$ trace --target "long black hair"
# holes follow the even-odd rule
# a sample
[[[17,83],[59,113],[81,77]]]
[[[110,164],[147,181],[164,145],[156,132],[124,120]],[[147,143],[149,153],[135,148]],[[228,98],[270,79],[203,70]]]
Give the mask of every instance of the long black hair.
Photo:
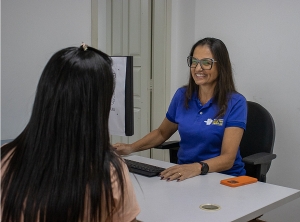
[[[113,199],[111,179],[111,168],[115,169],[121,192],[121,200],[124,200],[124,177],[120,158],[113,150],[110,143],[108,123],[111,101],[114,89],[114,79],[111,66],[112,62],[109,56],[98,50],[84,45],[80,47],[71,47],[63,49],[54,54],[45,67],[40,78],[37,89],[31,117],[23,132],[13,141],[3,146],[1,160],[6,159],[8,166],[2,178],[1,187],[2,221],[20,221],[23,217],[25,222],[40,221],[84,221],[84,215],[88,214],[91,221],[100,221],[103,213],[111,215],[115,204]]]
[[[215,88],[213,97],[215,102],[216,101],[219,107],[219,111],[216,115],[216,117],[220,117],[224,115],[227,109],[228,100],[231,93],[236,92],[233,77],[231,64],[228,51],[225,45],[221,40],[214,38],[204,38],[195,43],[192,47],[189,56],[193,56],[195,48],[199,46],[208,46],[214,58],[218,62],[214,64],[216,64],[218,73],[217,83]],[[187,89],[185,97],[185,107],[188,108],[188,102],[191,98],[193,93],[198,93],[199,87],[195,82],[190,72],[189,81],[187,85]]]

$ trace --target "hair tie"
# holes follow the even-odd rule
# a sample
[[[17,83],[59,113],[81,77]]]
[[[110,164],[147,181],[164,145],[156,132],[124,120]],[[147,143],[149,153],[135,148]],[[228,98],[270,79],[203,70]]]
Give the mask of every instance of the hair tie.
[[[84,51],[86,51],[88,49],[88,45],[83,42],[82,42],[81,46]]]

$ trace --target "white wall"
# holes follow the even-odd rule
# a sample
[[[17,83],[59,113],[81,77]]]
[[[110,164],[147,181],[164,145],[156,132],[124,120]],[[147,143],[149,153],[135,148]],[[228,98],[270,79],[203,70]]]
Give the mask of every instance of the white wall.
[[[195,23],[195,0],[190,0],[186,1],[182,0],[170,0],[172,9],[171,16],[171,60],[170,58],[171,68],[170,91],[166,94],[170,96],[169,101],[171,99],[178,88],[188,83],[189,76],[189,69],[186,62],[186,59],[195,40],[195,29],[194,31]],[[168,140],[180,140],[179,132],[177,132]],[[169,104],[166,105],[167,109]]]
[[[220,38],[227,46],[233,66],[235,80],[238,91],[248,99],[259,103],[269,110],[275,120],[276,128],[276,138],[274,151],[277,155],[267,176],[267,182],[283,186],[300,189],[300,141],[299,137],[300,127],[300,74],[300,64],[299,60],[300,54],[300,2],[296,0],[283,1],[281,0],[249,1],[229,0],[225,1],[215,0],[208,1],[192,0],[189,4],[195,3],[195,9],[183,7],[188,1],[177,0],[173,2],[172,20],[175,26],[173,29],[180,33],[172,37],[172,54],[173,58],[172,63],[172,80],[174,84],[172,91],[186,82],[183,76],[187,72],[183,58],[179,54],[186,56],[190,47],[191,36],[194,32],[193,43],[205,37],[213,37]],[[300,213],[300,199],[296,200],[266,214],[262,218],[268,221],[276,222],[289,221],[299,221]],[[195,14],[194,20],[190,22],[190,14]]]
[[[80,46],[82,40],[90,45],[91,39],[91,0],[53,0],[49,1],[31,0],[1,0],[1,28],[2,33],[1,44],[2,47],[1,56],[1,139],[11,139],[16,137],[25,127],[29,119],[35,94],[36,87],[40,76],[43,69],[49,59],[54,53],[60,49],[71,46]]]
[[[182,0],[172,0],[172,10],[171,17],[172,15],[171,34],[171,87],[170,91],[171,99],[177,88],[184,85],[188,82],[189,76],[189,70],[186,61],[186,59],[189,54],[191,48],[194,43],[195,37],[195,29],[194,31],[195,23],[195,0],[190,0],[186,1]]]

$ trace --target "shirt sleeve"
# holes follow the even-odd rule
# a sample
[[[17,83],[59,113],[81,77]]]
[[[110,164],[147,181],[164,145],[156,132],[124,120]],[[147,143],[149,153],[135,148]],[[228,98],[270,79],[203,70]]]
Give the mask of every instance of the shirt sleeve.
[[[166,114],[166,118],[170,121],[174,123],[178,124],[178,122],[176,122],[176,113],[178,105],[180,102],[180,100],[184,99],[184,93],[183,88],[179,88],[175,93],[170,103],[168,110]]]
[[[117,222],[129,222],[133,220],[140,212],[140,208],[137,201],[134,191],[133,186],[131,182],[127,165],[123,162],[122,163],[124,175],[124,204],[122,207],[118,207],[114,213],[112,221]],[[112,177],[112,184],[113,194],[116,205],[116,206],[120,206],[121,205],[120,200],[121,202],[121,192],[120,187],[118,183],[118,180],[115,173],[114,173]]]
[[[227,120],[226,127],[239,127],[244,129],[245,130],[246,129],[247,115],[247,102],[245,98],[245,97],[240,94],[235,94],[231,99],[229,102],[228,107],[229,108],[228,112],[228,116]]]

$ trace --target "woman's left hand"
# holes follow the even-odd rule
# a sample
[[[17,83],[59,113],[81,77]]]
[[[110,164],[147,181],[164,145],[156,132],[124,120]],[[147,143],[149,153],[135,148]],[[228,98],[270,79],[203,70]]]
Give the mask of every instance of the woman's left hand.
[[[173,181],[173,180],[182,181],[188,178],[195,177],[193,176],[198,176],[201,172],[201,165],[198,163],[191,163],[193,164],[188,164],[176,165],[169,168],[161,172],[160,176],[162,180]]]

